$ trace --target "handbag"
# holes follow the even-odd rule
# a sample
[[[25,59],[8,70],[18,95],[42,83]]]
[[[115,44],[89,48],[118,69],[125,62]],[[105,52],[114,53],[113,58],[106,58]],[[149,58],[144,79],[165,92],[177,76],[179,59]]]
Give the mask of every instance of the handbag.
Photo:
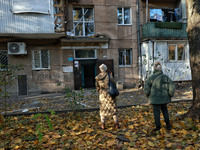
[[[109,78],[108,88],[108,92],[111,97],[114,98],[119,95],[119,91],[117,89],[115,85],[110,79],[110,74],[108,74]]]

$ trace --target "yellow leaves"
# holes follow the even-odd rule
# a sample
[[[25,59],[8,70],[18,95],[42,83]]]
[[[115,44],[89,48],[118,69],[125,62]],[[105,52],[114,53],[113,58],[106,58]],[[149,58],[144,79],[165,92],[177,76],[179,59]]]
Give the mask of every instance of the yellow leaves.
[[[17,144],[22,142],[22,139],[20,138],[17,139],[13,142]]]
[[[187,150],[195,150],[195,148],[194,147],[190,145],[190,146],[185,147],[184,149]]]
[[[134,129],[134,126],[133,125],[129,125],[128,128],[130,129]]]
[[[126,137],[130,137],[131,136],[130,132],[126,132],[125,135]]]
[[[172,130],[168,131],[164,128],[166,127],[164,121],[161,121],[162,127],[159,134],[159,132],[153,136],[150,133],[154,125],[154,121],[152,109],[142,106],[144,107],[127,108],[123,110],[123,115],[120,114],[119,117],[121,128],[117,130],[112,126],[114,122],[112,118],[107,120],[106,125],[107,128],[105,130],[101,130],[99,126],[100,122],[100,118],[98,112],[89,112],[82,114],[77,117],[71,117],[71,116],[66,119],[66,113],[58,117],[51,118],[53,127],[53,131],[50,131],[48,127],[41,131],[43,135],[41,143],[35,133],[35,125],[37,122],[37,120],[28,120],[26,125],[22,116],[20,121],[18,117],[13,117],[6,128],[5,133],[1,129],[0,134],[0,142],[2,135],[6,134],[6,140],[12,139],[11,140],[12,149],[22,149],[22,145],[26,145],[25,149],[37,149],[37,146],[41,146],[41,149],[47,149],[53,147],[61,146],[68,149],[122,149],[135,150],[139,149],[143,150],[148,149],[183,149],[183,148],[187,150],[200,149],[200,141],[197,140],[200,138],[200,125],[196,125],[195,131],[188,128],[191,127],[195,127],[191,120],[178,120],[172,115],[171,119],[172,121]],[[129,142],[118,142],[117,136],[118,137],[121,135],[131,141]],[[178,107],[175,110],[173,107],[174,105],[178,105],[182,102],[169,106],[169,110],[173,110],[173,108],[176,114]],[[177,111],[183,111],[183,108],[189,108],[181,106],[181,110]]]
[[[4,121],[4,118],[2,114],[1,113],[0,111],[0,123],[1,125]]]
[[[172,143],[168,143],[166,146],[169,148],[173,147],[172,146]]]
[[[70,133],[73,137],[75,135],[79,135],[85,133],[91,133],[95,130],[91,129],[93,128],[89,128],[83,131],[75,132],[73,131]]]
[[[58,134],[54,134],[52,138],[53,139],[58,139],[62,137]]]
[[[15,149],[20,149],[20,145],[19,147],[18,145],[13,148]]]
[[[152,147],[156,146],[153,144],[155,143],[153,143],[150,141],[148,141],[148,145]]]
[[[74,131],[79,129],[80,125],[78,124],[76,124],[72,130]]]
[[[186,129],[181,129],[183,130],[180,130],[180,134],[181,133],[184,135],[188,134],[188,131],[184,130]]]
[[[116,140],[115,142],[115,139],[112,139],[107,141],[107,146],[109,147],[115,144]]]

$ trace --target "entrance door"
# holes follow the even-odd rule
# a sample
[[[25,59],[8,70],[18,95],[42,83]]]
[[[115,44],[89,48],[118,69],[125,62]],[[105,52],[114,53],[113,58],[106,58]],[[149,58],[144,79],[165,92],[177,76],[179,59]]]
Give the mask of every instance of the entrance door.
[[[80,90],[82,86],[82,78],[81,65],[81,61],[77,60],[75,60],[74,63],[74,89],[76,90]]]
[[[18,95],[27,95],[27,76],[25,75],[18,75]]]
[[[107,67],[108,68],[107,71],[108,72],[112,71],[114,77],[114,73],[113,60],[111,59],[106,59],[104,60],[75,60],[74,63],[74,84],[75,90],[80,90],[82,88],[94,88],[95,86],[95,76],[100,73],[99,67],[101,64],[105,64]]]
[[[82,74],[83,72],[82,79],[82,84],[84,88],[94,88],[95,86],[95,63],[93,62],[89,63],[82,64]]]
[[[74,62],[74,78],[75,90],[80,90],[82,88],[93,88],[95,87],[95,83],[96,67],[95,68],[96,64],[95,65],[96,60],[77,60],[75,61]]]

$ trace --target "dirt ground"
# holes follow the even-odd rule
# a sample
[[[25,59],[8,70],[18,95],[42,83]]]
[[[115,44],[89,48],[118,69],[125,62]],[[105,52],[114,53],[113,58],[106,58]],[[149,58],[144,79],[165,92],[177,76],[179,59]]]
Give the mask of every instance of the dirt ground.
[[[89,108],[95,108],[99,106],[98,96],[98,92],[94,89],[90,90],[86,89],[82,91],[84,92],[81,96],[81,91],[76,91],[76,93],[80,95],[76,97],[74,101],[73,97],[67,98],[66,99],[66,94],[62,93],[38,94],[40,95],[17,96],[12,96],[7,100],[6,107],[7,105],[6,110],[10,112],[25,111],[33,109],[37,108],[37,110],[43,111],[47,111],[48,109],[53,110],[61,110],[70,109],[70,107]],[[143,89],[125,89],[121,91],[120,90],[120,94],[117,98],[117,102],[118,106],[130,105],[143,104],[148,103],[148,100],[144,93]],[[192,87],[190,82],[186,82],[177,84],[176,85],[176,90],[175,95],[172,99],[172,101],[183,100],[191,100],[193,97]],[[1,100],[0,107],[0,112],[5,112],[5,102],[2,98]]]

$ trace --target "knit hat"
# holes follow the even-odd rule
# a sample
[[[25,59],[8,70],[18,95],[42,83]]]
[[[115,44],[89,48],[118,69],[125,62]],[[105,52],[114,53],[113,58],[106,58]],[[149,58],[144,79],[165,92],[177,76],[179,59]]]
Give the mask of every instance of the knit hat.
[[[104,64],[101,64],[99,67],[101,72],[106,72],[107,68],[108,67]]]

